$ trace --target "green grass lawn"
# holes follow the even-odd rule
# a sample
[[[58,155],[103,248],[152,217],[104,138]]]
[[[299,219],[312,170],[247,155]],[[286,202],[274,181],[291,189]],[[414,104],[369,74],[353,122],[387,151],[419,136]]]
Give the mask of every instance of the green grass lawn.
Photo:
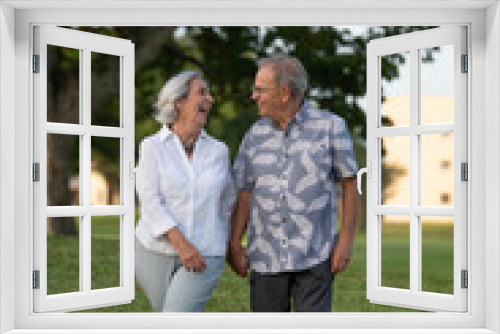
[[[355,239],[353,258],[347,270],[336,276],[334,284],[334,296],[332,303],[334,312],[415,312],[408,309],[372,304],[366,299],[366,235],[358,234]],[[422,264],[423,271],[422,284],[423,290],[433,292],[452,293],[453,277],[453,225],[426,224],[423,231]],[[119,286],[119,240],[118,217],[94,217],[92,221],[92,289]],[[78,291],[78,265],[79,257],[78,237],[48,235],[48,294]],[[409,257],[408,226],[403,224],[384,224],[382,239],[382,282],[384,286],[409,288]],[[205,312],[249,312],[249,288],[248,279],[239,278],[226,266],[219,282],[207,304]],[[136,295],[134,300],[129,304],[90,310],[90,312],[152,312],[149,303],[140,287],[136,284]]]

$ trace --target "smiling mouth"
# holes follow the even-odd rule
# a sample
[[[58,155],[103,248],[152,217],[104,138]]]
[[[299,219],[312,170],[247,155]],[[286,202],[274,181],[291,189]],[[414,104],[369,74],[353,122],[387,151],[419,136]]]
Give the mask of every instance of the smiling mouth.
[[[208,112],[209,108],[205,107],[199,107],[198,109],[198,113],[199,112],[206,115],[207,113],[208,115]]]

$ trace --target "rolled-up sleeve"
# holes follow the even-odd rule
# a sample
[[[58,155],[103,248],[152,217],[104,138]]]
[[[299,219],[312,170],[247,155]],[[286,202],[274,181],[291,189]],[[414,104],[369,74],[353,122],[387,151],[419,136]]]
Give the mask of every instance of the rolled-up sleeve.
[[[137,190],[139,199],[141,206],[142,224],[145,224],[151,235],[158,237],[164,234],[173,227],[177,226],[176,222],[168,211],[164,200],[159,189],[161,187],[159,165],[157,162],[157,149],[154,142],[147,140],[142,142],[140,147],[139,166],[142,172],[141,178],[138,178]]]
[[[233,170],[236,186],[238,191],[245,190],[252,191],[254,186],[255,180],[252,172],[252,168],[250,162],[248,148],[249,150],[249,134],[247,133],[244,138],[239,148],[237,156],[235,160]]]
[[[344,178],[355,176],[358,171],[358,167],[352,142],[346,123],[341,117],[336,116],[332,134],[333,138],[332,142],[333,154],[333,174],[337,182]]]

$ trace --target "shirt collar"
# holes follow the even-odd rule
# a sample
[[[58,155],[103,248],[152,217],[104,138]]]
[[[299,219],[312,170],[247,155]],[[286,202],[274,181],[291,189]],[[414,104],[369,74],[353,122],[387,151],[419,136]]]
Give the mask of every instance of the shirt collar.
[[[289,124],[288,125],[288,129],[291,125],[296,124],[300,127],[300,126],[307,120],[309,109],[313,108],[310,102],[306,100],[304,100],[300,107],[299,111],[293,116]],[[263,117],[264,121],[271,125],[275,128],[279,128],[278,127],[274,121],[267,117]]]
[[[304,100],[304,101],[300,107],[299,111],[296,113],[290,122],[288,126],[289,129],[292,125],[296,125],[300,128],[302,127],[303,123],[307,120],[308,116],[309,110],[311,107],[311,103],[306,100]]]
[[[164,141],[174,135],[174,132],[167,126],[165,124],[159,132],[158,135],[161,141]],[[200,134],[200,138],[206,139],[208,136],[208,135],[205,130],[206,129],[202,129]]]
[[[306,121],[309,109],[311,109],[311,104],[308,100],[304,100],[304,101],[301,106],[299,112],[294,116],[293,120],[298,124],[300,124]]]

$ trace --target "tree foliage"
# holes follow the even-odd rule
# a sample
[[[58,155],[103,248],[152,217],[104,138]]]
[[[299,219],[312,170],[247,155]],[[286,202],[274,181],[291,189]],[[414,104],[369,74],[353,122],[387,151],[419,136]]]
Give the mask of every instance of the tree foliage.
[[[346,120],[355,142],[360,166],[365,166],[364,141],[366,134],[366,122],[365,113],[358,100],[366,95],[366,45],[372,39],[397,35],[432,27],[369,27],[363,36],[354,36],[351,30],[332,27],[201,27],[72,27],[76,29],[131,40],[135,45],[136,58],[135,71],[136,79],[135,96],[136,145],[145,137],[157,131],[160,127],[153,118],[153,105],[157,95],[166,80],[185,69],[194,68],[203,70],[215,100],[207,126],[208,133],[228,144],[233,159],[245,132],[257,118],[256,106],[250,98],[250,91],[256,71],[258,59],[277,52],[287,53],[300,59],[308,71],[310,83],[308,97],[316,101],[320,108],[337,113]],[[115,87],[119,87],[118,61],[97,54],[92,60],[92,124],[119,124],[119,96]],[[66,75],[80,65],[75,53],[60,49],[51,60],[58,64],[53,66],[55,97],[51,112],[53,117],[64,122],[79,123],[78,116],[68,116],[66,106],[78,104],[78,78]],[[49,181],[49,189],[59,189],[49,194],[49,202],[57,203],[68,194],[69,176],[78,169],[78,159],[69,153],[71,145],[78,145],[78,140],[68,140],[64,143],[48,143],[48,149],[53,161],[73,161],[66,164],[67,172],[57,172]],[[92,156],[99,157],[100,167],[108,179],[119,180],[119,146],[115,142],[96,139],[96,145],[92,145]],[[400,54],[383,57],[382,76],[388,82],[398,77],[398,65],[405,61]],[[62,230],[54,229],[56,233],[73,233]],[[428,60],[433,60],[430,52]]]

